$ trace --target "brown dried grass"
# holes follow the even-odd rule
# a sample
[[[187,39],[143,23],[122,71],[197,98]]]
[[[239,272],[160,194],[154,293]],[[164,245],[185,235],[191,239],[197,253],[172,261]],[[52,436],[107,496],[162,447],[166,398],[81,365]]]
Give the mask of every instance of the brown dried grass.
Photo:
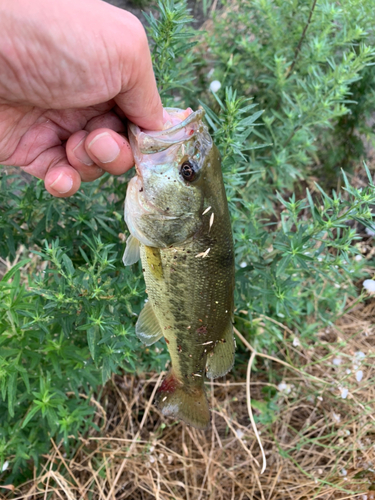
[[[257,371],[251,375],[251,397],[259,402],[264,399],[263,388],[270,385],[270,378],[283,382],[287,389],[279,392],[275,422],[268,425],[257,423],[267,458],[267,470],[260,475],[261,454],[247,413],[246,382],[241,375],[207,385],[212,411],[211,427],[204,432],[164,418],[152,403],[158,385],[163,375],[149,374],[137,377],[129,375],[115,376],[106,386],[100,402],[94,402],[98,408],[96,423],[102,430],[80,438],[80,445],[72,458],[67,457],[61,444],[52,443],[52,450],[39,477],[3,497],[17,499],[119,500],[124,499],[141,500],[237,500],[250,499],[268,500],[353,499],[368,500],[375,499],[375,410],[374,362],[375,352],[375,299],[370,298],[364,304],[348,304],[348,312],[329,330],[319,333],[319,341],[310,346],[281,349],[280,358],[288,360],[281,364],[257,352]],[[363,370],[363,379],[357,383],[355,372]],[[350,392],[345,400],[341,397],[344,387]],[[356,354],[360,351],[367,355],[362,361]]]

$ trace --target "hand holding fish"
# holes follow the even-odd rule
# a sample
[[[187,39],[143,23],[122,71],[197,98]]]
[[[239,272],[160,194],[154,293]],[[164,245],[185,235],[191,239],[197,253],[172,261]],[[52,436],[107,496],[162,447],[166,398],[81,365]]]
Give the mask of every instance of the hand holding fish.
[[[124,117],[142,127],[157,130],[163,127],[163,110],[155,82],[147,39],[141,23],[131,14],[98,0],[33,0],[31,9],[29,0],[7,0],[0,3],[0,164],[18,166],[27,172],[44,180],[46,188],[53,196],[64,197],[72,195],[79,189],[81,181],[93,181],[106,171],[118,175],[131,168],[135,162],[129,144],[123,134],[125,130]]]

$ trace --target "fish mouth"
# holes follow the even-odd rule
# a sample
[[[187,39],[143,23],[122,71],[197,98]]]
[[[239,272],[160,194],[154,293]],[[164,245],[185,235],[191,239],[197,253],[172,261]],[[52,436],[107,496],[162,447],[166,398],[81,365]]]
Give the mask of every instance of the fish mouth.
[[[205,113],[202,108],[194,112],[189,108],[184,112],[177,108],[164,108],[171,119],[167,124],[173,124],[173,121],[180,121],[176,124],[161,131],[150,131],[142,130],[137,126],[131,123],[129,125],[129,137],[133,151],[139,151],[139,153],[147,155],[164,151],[174,145],[180,144],[192,139],[198,133],[202,131],[203,124],[202,120]],[[181,121],[180,116],[189,112],[188,116]]]

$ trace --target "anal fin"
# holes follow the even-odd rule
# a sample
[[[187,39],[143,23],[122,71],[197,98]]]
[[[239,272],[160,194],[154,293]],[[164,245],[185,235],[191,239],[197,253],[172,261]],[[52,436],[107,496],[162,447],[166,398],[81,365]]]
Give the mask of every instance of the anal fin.
[[[140,258],[140,243],[134,236],[130,235],[126,242],[126,246],[125,251],[123,257],[123,262],[125,266],[128,266],[137,263]]]
[[[232,323],[230,323],[224,332],[222,337],[216,344],[212,352],[208,354],[206,368],[206,376],[209,378],[216,378],[224,376],[228,372],[230,371],[234,364],[235,346]]]
[[[153,310],[150,302],[147,302],[141,312],[138,318],[135,329],[137,337],[146,345],[149,346],[153,344],[157,341],[163,336],[161,326],[160,328],[159,322]]]

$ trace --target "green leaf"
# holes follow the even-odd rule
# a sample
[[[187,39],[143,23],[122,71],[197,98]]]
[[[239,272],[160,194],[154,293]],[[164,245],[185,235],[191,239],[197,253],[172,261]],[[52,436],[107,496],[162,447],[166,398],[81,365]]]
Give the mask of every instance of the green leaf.
[[[277,267],[277,276],[279,276],[285,271],[289,264],[291,260],[291,255],[289,254],[281,259],[280,262]]]
[[[87,339],[88,345],[92,359],[96,362],[97,352],[97,346],[100,339],[99,327],[97,326],[93,326],[87,329]]]
[[[111,366],[111,360],[110,356],[106,356],[103,358],[102,375],[102,380],[103,386],[110,378],[112,373]]]
[[[34,406],[27,414],[24,421],[23,422],[21,428],[23,429],[29,422],[33,417],[40,409],[40,407],[38,406]]]
[[[65,265],[67,271],[70,276],[74,275],[75,271],[73,264],[70,258],[65,254],[63,254],[62,257],[62,259]]]
[[[17,271],[31,261],[31,259],[27,259],[29,258],[25,259],[24,259],[19,262],[14,266],[4,275],[0,281],[1,282],[5,283],[11,279]]]
[[[8,407],[9,415],[14,418],[14,407],[16,395],[17,383],[17,377],[18,373],[14,371],[9,375],[7,387],[8,397]]]

